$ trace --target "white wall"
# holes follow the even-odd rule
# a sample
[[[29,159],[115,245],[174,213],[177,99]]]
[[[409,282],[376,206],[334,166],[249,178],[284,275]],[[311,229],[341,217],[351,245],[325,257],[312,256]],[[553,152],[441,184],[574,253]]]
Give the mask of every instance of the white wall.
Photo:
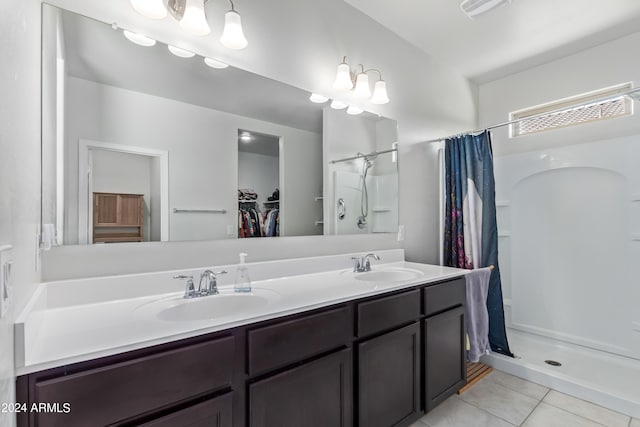
[[[36,270],[37,256],[36,230],[40,220],[40,7],[36,1],[4,0],[0,4],[0,55],[3,59],[0,69],[0,91],[2,95],[0,108],[0,243],[14,245],[13,285],[13,313],[0,321],[0,402],[14,402],[13,329],[12,319],[14,314],[21,309],[41,276]],[[14,414],[0,412],[0,425],[10,427],[14,425]]]
[[[580,125],[509,139],[507,128],[495,130],[493,141],[495,163],[500,259],[508,321],[520,328],[617,353],[640,357],[640,338],[637,308],[640,295],[636,279],[632,272],[633,260],[640,256],[640,242],[633,237],[640,235],[640,203],[634,200],[640,195],[637,144],[640,137],[640,115],[635,102],[636,115]],[[485,124],[507,121],[509,112],[628,82],[640,83],[640,57],[628,53],[635,51],[640,41],[640,32],[483,85],[479,89],[480,123]]]
[[[144,241],[150,241],[151,206],[153,202],[151,198],[151,167],[152,157],[97,149],[92,151],[92,175],[93,192],[136,194],[142,194],[144,198]],[[160,177],[156,176],[156,182]]]
[[[280,205],[286,220],[285,231],[288,235],[314,234],[315,228],[295,223],[304,202],[307,210],[317,209],[309,193],[321,185],[320,159],[321,141],[320,135],[310,132],[204,108],[197,106],[70,77],[68,81],[67,112],[67,162],[66,177],[67,211],[65,244],[77,244],[78,139],[86,139],[169,151],[169,207],[181,209],[226,209],[228,214],[198,214],[170,213],[170,240],[204,240],[229,238],[226,228],[236,229],[238,163],[237,165],[237,129],[251,129],[257,132],[282,136],[283,178],[283,193],[286,197]],[[170,117],[180,120],[165,120]]]
[[[635,51],[640,41],[640,33],[636,33],[582,52],[479,86],[479,121],[483,126],[507,121],[509,113],[521,109],[534,106],[627,82],[634,82],[635,86],[640,85],[640,56],[628,53]],[[509,139],[507,127],[494,130],[494,152],[496,156],[527,151],[595,141],[620,136],[632,135],[640,132],[640,115],[636,114],[632,117],[619,118],[592,123]],[[634,108],[640,108],[637,102]]]

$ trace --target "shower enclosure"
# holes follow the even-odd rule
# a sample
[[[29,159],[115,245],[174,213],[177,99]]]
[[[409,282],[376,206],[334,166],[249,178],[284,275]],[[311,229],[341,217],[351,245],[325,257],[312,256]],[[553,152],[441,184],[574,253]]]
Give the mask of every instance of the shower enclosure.
[[[336,162],[331,165],[333,180],[333,205],[335,210],[330,227],[337,234],[382,233],[397,231],[398,217],[398,182],[397,163],[393,161],[394,151],[367,154],[359,153],[349,160]]]
[[[640,148],[637,135],[495,158],[496,196],[500,259],[506,318],[511,349],[518,358],[513,359],[494,354],[486,357],[486,362],[500,369],[631,415],[640,417],[640,281],[637,277],[637,263],[640,258]]]

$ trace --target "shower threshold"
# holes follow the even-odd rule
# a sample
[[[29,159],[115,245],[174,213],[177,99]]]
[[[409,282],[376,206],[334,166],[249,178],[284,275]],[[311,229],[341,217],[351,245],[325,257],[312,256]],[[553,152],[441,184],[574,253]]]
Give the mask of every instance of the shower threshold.
[[[516,359],[494,353],[483,357],[481,361],[494,368],[573,396],[634,417],[640,417],[640,395],[639,391],[640,377],[640,360],[620,356],[513,329],[507,328],[511,351],[516,355]],[[544,362],[550,360],[560,362],[562,366],[554,366]]]

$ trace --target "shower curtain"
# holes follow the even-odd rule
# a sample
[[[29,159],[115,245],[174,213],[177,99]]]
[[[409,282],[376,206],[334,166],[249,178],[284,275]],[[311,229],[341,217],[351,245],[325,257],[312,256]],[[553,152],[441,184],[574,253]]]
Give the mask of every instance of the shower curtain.
[[[495,265],[490,278],[487,305],[489,317],[489,341],[492,350],[513,357],[508,344],[505,327],[503,302],[498,257],[498,242],[495,200],[495,187],[490,133],[486,131],[478,135],[466,135],[445,140],[445,213],[443,259],[446,266],[470,269]]]

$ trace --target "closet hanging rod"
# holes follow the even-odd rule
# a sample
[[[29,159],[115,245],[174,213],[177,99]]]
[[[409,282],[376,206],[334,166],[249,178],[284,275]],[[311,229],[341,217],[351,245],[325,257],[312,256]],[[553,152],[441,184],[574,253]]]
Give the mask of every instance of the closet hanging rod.
[[[172,213],[215,213],[226,214],[228,210],[224,209],[182,209],[174,208]]]
[[[448,139],[470,134],[476,134],[488,130],[490,130],[518,123],[522,121],[533,119],[561,112],[567,110],[567,106],[549,111],[536,114],[492,125],[479,129],[455,134],[440,138],[423,141],[423,143],[427,143],[440,142]],[[577,108],[610,100],[623,96],[628,96],[632,98],[632,100],[640,100],[635,97],[640,97],[640,88],[636,88],[622,91],[600,98],[587,101],[572,106],[569,108]]]
[[[334,164],[336,163],[348,161],[361,158],[367,157],[371,157],[386,153],[397,152],[397,148],[387,150],[379,151],[374,151],[370,153],[366,154],[359,154],[355,156],[350,157],[336,160],[332,160],[330,163]]]

